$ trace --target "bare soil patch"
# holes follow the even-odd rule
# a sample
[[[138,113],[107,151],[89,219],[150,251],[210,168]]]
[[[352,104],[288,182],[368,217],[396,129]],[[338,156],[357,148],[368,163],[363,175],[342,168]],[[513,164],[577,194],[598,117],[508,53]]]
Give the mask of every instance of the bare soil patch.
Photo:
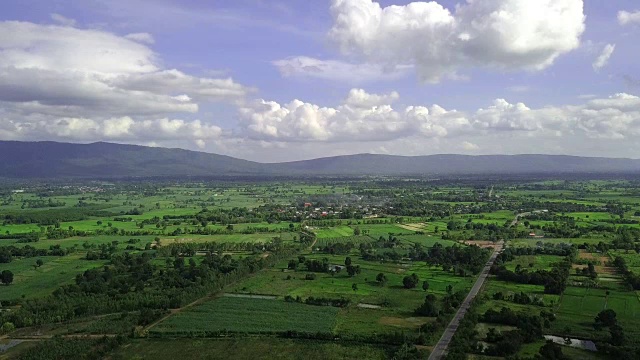
[[[590,253],[583,249],[579,250],[578,259],[584,259],[593,261],[600,264],[595,266],[595,269],[597,273],[607,274],[614,275],[616,274],[616,269],[605,265],[611,259],[607,256],[603,256],[602,254],[598,254]]]
[[[474,245],[478,246],[482,248],[494,248],[499,247],[499,245],[490,241],[472,240],[468,240],[464,242],[467,245]]]
[[[382,317],[379,321],[380,324],[392,326],[396,327],[409,328],[417,328],[429,322],[429,318],[425,318],[411,317],[407,318],[391,317]]]
[[[426,224],[424,223],[415,223],[411,224],[408,224],[396,225],[404,229],[412,231],[423,231],[426,226]]]

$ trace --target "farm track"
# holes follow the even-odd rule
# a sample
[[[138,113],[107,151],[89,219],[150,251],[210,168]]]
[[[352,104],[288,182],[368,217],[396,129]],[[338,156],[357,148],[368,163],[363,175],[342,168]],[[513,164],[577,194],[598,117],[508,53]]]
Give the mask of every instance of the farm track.
[[[192,307],[201,303],[207,300],[213,299],[221,295],[219,294],[213,295],[208,293],[207,295],[179,308],[169,310],[169,314],[166,315],[157,320],[146,327],[145,330],[149,330],[161,322],[185,309]]]
[[[148,331],[152,328],[168,318],[186,309],[202,303],[206,301],[218,298],[224,296],[224,291],[218,291],[220,292],[212,293],[208,294],[203,297],[196,300],[182,307],[175,309],[171,309],[169,313],[146,327],[144,329]],[[265,268],[247,277],[226,285],[225,288],[235,284],[240,281],[243,281],[258,274],[259,273],[268,269],[269,268]],[[314,240],[310,247],[311,248],[314,246],[317,240]]]
[[[511,227],[515,226],[519,222],[520,218],[525,217],[529,215],[534,214],[545,212],[547,210],[536,210],[534,211],[522,213],[516,215],[514,220],[511,223],[509,227]]]

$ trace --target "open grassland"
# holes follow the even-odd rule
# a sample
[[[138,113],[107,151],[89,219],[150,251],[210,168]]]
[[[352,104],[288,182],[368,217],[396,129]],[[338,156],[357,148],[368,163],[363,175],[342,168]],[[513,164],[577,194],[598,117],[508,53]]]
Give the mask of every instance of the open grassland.
[[[611,309],[616,312],[618,320],[625,330],[626,336],[632,341],[640,341],[640,302],[635,291],[626,290],[624,286],[616,284],[610,284],[610,290],[603,289],[568,287],[562,297],[556,309],[557,320],[552,323],[551,333],[558,335],[562,335],[568,326],[573,336],[590,339],[607,339],[608,331],[595,331],[593,327],[594,319],[599,312],[605,309]]]
[[[327,228],[323,228],[311,229],[316,235],[318,239],[330,238],[345,237],[354,235],[354,229],[348,226],[344,225],[343,226],[339,226]]]
[[[237,339],[147,339],[134,341],[113,355],[113,360],[173,360],[187,357],[191,354],[196,354],[199,359],[221,359],[242,360],[246,359],[265,360],[277,359],[284,360],[331,360],[348,359],[379,360],[388,359],[390,351],[386,348],[369,345],[349,344],[340,344],[332,342],[308,341],[303,341],[274,338],[241,338]]]
[[[519,265],[521,269],[526,269],[530,271],[543,270],[550,270],[553,264],[560,262],[564,259],[560,256],[546,255],[526,255],[516,257],[515,260],[509,262],[505,264],[507,269],[514,271]]]
[[[415,273],[419,276],[420,281],[426,280],[430,283],[429,292],[438,295],[445,295],[447,285],[452,285],[456,291],[470,287],[475,277],[459,277],[435,267],[430,267],[421,263],[384,263],[362,260],[352,256],[353,264],[361,266],[361,273],[351,278],[344,270],[334,276],[327,273],[316,273],[316,280],[305,280],[305,276],[308,272],[302,267],[300,271],[286,270],[287,262],[282,262],[275,267],[264,271],[238,284],[232,288],[231,292],[273,295],[283,297],[287,295],[305,298],[310,296],[339,297],[347,297],[355,301],[378,304],[386,300],[395,301],[399,303],[410,303],[406,310],[414,310],[424,299],[424,290],[417,288],[408,290],[402,288],[402,279],[406,276]],[[345,260],[345,256],[317,254],[307,255],[308,259],[329,259],[330,264],[343,265]],[[378,285],[375,280],[379,273],[385,274],[387,281],[385,286]],[[352,289],[352,284],[357,284],[357,292]]]
[[[567,346],[562,346],[562,353],[569,359],[574,360],[600,360],[609,359],[605,355],[590,351],[574,348]],[[519,357],[526,358],[530,358],[536,355],[539,355],[539,349],[545,345],[545,341],[541,340],[536,342],[524,345],[518,354]]]
[[[0,264],[0,270],[11,270],[14,274],[14,282],[8,286],[0,286],[0,300],[20,299],[23,295],[29,299],[45,296],[50,294],[62,285],[73,283],[76,275],[83,272],[88,269],[99,267],[107,263],[104,261],[99,260],[91,261],[83,259],[84,254],[73,254],[63,257],[44,257],[21,259],[15,260],[8,264]],[[36,259],[41,259],[45,263],[40,267],[35,267]]]
[[[506,295],[523,292],[528,295],[537,297],[543,299],[545,305],[550,306],[557,304],[560,298],[558,295],[548,294],[544,294],[544,286],[540,285],[520,284],[501,281],[491,277],[486,284],[484,291],[491,298],[496,292],[501,292]],[[506,301],[491,300],[481,305],[482,312],[483,312],[490,308],[498,309],[499,310],[502,306],[521,309],[526,309],[528,306],[521,305]],[[533,309],[542,309],[538,307],[530,307]]]
[[[222,297],[188,309],[170,317],[153,328],[152,332],[162,334],[185,334],[209,331],[214,332],[257,333],[278,333],[292,330],[302,332],[314,333],[321,332],[328,333],[334,331],[337,308],[325,306],[314,306],[296,303],[290,303],[279,300],[273,300],[227,297]]]
[[[404,262],[400,263],[363,261],[352,254],[352,263],[361,267],[361,273],[351,278],[344,269],[339,274],[316,273],[316,280],[305,280],[307,272],[303,269],[299,271],[286,270],[288,262],[284,261],[273,268],[265,270],[235,285],[229,291],[235,293],[273,295],[281,299],[288,295],[305,299],[309,297],[344,298],[351,300],[351,304],[338,312],[336,333],[341,334],[350,334],[369,335],[399,331],[416,331],[423,324],[433,320],[432,318],[416,317],[413,312],[424,300],[426,293],[421,289],[422,281],[428,281],[430,286],[428,292],[442,298],[446,293],[447,286],[451,285],[454,291],[469,290],[476,277],[457,277],[439,268],[427,266],[421,263]],[[307,259],[317,259],[328,258],[331,265],[340,265],[344,264],[345,256],[333,256],[321,254],[306,255]],[[402,281],[404,277],[416,273],[421,281],[415,289],[404,289]],[[382,272],[388,280],[385,285],[378,284],[375,279]],[[380,306],[376,309],[359,308],[357,304],[367,304]],[[355,283],[357,291],[352,290]]]
[[[624,258],[629,270],[637,274],[640,274],[640,255],[633,250],[627,250],[629,251],[621,250],[611,251],[610,250],[609,254],[612,258],[619,256]]]
[[[439,236],[427,235],[421,235],[417,234],[415,235],[399,235],[398,237],[403,243],[405,242],[413,244],[418,244],[425,248],[429,248],[438,243],[446,247],[458,244],[454,241],[446,240],[441,239]]]
[[[393,224],[362,224],[360,225],[351,225],[352,228],[359,228],[363,234],[365,234],[377,239],[381,237],[387,238],[390,234],[395,236],[402,235],[415,234],[415,232],[410,230],[405,229]]]
[[[526,239],[517,239],[509,241],[509,246],[514,247],[534,247],[538,245],[538,243],[545,244],[572,244],[577,246],[585,244],[596,245],[600,242],[607,242],[607,239],[601,238],[567,238],[563,239],[553,238],[530,238]]]

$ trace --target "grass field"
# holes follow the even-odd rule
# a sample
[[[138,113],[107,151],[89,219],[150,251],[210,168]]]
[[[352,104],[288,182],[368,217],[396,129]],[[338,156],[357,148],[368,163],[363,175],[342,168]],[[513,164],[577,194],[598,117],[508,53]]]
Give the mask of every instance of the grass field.
[[[626,264],[629,270],[637,274],[640,274],[640,255],[633,250],[626,251],[620,250],[618,251],[610,251],[609,253],[612,258],[618,256],[624,258]]]
[[[580,245],[585,244],[595,245],[601,242],[606,242],[606,239],[600,238],[571,238],[567,239],[545,238],[534,238],[532,239],[518,239],[509,241],[509,246],[516,247],[533,247],[537,246],[537,243],[540,242],[544,244],[571,244]]]
[[[569,359],[574,360],[597,360],[608,359],[608,357],[602,354],[595,352],[573,348],[566,346],[562,346],[562,351],[565,356]],[[536,342],[524,345],[521,350],[517,355],[524,358],[529,358],[535,355],[539,354],[539,349],[545,345],[545,341],[541,340]]]
[[[562,261],[563,257],[559,256],[545,255],[528,255],[524,256],[518,256],[514,260],[507,263],[505,265],[509,270],[514,271],[519,264],[522,269],[527,269],[530,271],[543,270],[547,270],[551,269],[553,263],[557,263]]]
[[[592,326],[596,315],[604,309],[612,309],[616,312],[618,320],[625,331],[626,336],[634,341],[640,341],[640,302],[636,292],[626,290],[620,286],[616,287],[613,283],[609,296],[605,295],[607,290],[601,289],[592,289],[572,287],[568,287],[562,297],[556,311],[557,319],[552,325],[551,331],[555,334],[561,334],[567,326],[572,329],[571,334],[577,337],[596,339],[606,339],[608,335],[607,331],[595,332]]]
[[[389,349],[373,345],[341,344],[330,342],[287,340],[275,338],[241,338],[237,339],[158,339],[138,340],[134,341],[114,354],[112,360],[171,360],[185,358],[196,354],[199,359],[221,359],[242,360],[246,359],[263,360],[277,359],[282,360],[331,360],[348,359],[379,360],[388,359],[390,355]]]
[[[313,231],[319,239],[328,238],[345,237],[354,235],[354,230],[348,226],[344,225],[343,226],[339,226],[328,228],[322,228],[314,229]]]
[[[362,231],[364,230],[366,234],[376,239],[377,239],[381,236],[387,238],[391,234],[396,235],[400,235],[415,234],[415,232],[410,230],[404,229],[398,226],[391,224],[377,224],[373,225],[367,224],[362,224],[360,225],[352,225],[351,228],[358,227]]]
[[[321,332],[329,333],[334,330],[338,309],[334,307],[305,305],[297,303],[289,303],[279,300],[274,300],[222,297],[183,311],[167,319],[152,329],[154,333],[168,333],[175,334],[208,331],[225,331],[243,333],[277,333],[291,330],[314,333]]]
[[[337,317],[336,333],[341,334],[355,334],[368,335],[400,331],[416,331],[419,326],[433,319],[416,317],[413,312],[424,300],[426,294],[421,288],[422,281],[427,280],[430,285],[428,292],[440,298],[446,294],[446,287],[452,284],[454,291],[469,289],[476,277],[457,277],[438,268],[427,266],[421,263],[385,263],[365,261],[352,254],[353,264],[361,266],[362,272],[351,278],[344,270],[337,274],[316,273],[316,280],[305,280],[306,271],[286,271],[287,261],[283,261],[272,269],[268,269],[239,283],[231,288],[228,292],[251,294],[275,295],[281,299],[287,295],[304,299],[309,297],[346,298],[351,300],[351,306],[339,310]],[[416,289],[403,289],[402,278],[415,272],[420,277],[420,283]],[[320,260],[325,257],[329,259],[330,264],[344,264],[345,256],[333,256],[322,254],[307,255],[307,258]],[[384,286],[378,285],[375,280],[378,273],[384,273],[388,281]],[[356,307],[359,303],[379,305],[380,309],[368,309]],[[357,285],[357,292],[352,289],[353,283]]]
[[[11,270],[14,274],[14,281],[10,286],[0,286],[0,300],[7,300],[20,298],[24,295],[27,298],[35,298],[48,295],[62,285],[72,283],[76,275],[83,272],[88,269],[99,267],[107,263],[104,261],[90,261],[82,259],[84,255],[79,253],[61,257],[43,257],[35,258],[17,259],[7,264],[0,264],[0,270]],[[33,266],[37,259],[41,259],[45,262],[41,267],[37,268]]]

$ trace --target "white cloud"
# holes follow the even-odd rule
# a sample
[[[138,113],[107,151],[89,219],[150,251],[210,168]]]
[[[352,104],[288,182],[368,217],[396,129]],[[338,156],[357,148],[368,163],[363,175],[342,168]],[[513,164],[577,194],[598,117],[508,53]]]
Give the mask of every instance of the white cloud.
[[[523,103],[511,103],[503,99],[496,99],[492,105],[473,112],[463,112],[445,109],[437,105],[425,106],[409,106],[401,110],[394,109],[391,104],[400,97],[397,93],[378,95],[368,93],[360,89],[353,89],[342,104],[334,108],[328,108],[296,100],[284,105],[271,101],[259,100],[240,109],[242,132],[235,135],[261,141],[296,142],[325,142],[332,143],[372,141],[393,141],[405,138],[440,139],[464,137],[490,136],[499,134],[527,138],[533,136],[543,138],[570,135],[582,136],[583,141],[588,138],[619,139],[631,139],[640,133],[640,97],[623,93],[602,99],[593,99],[582,105],[571,105],[531,109]],[[465,150],[474,150],[468,145]]]
[[[169,95],[179,93],[182,95],[187,94],[188,97],[200,101],[211,100],[209,101],[232,100],[242,98],[254,90],[237,83],[230,78],[223,79],[203,78],[188,75],[176,69],[165,70],[148,73],[142,73],[114,78],[109,83],[124,89],[139,91],[152,91],[158,93]],[[183,102],[186,98],[183,96],[179,98]]]
[[[625,11],[619,11],[617,16],[619,24],[625,26],[623,25],[627,25],[635,23],[640,23],[640,11],[635,11],[631,12]]]
[[[64,26],[35,24],[24,22],[0,22],[0,137],[7,139],[114,140],[132,142],[162,140],[197,141],[196,145],[201,146],[205,140],[219,137],[223,131],[217,126],[196,120],[171,119],[178,113],[190,115],[198,112],[200,103],[219,101],[233,103],[241,100],[252,90],[235,82],[231,78],[221,79],[195,77],[174,69],[163,69],[159,57],[146,44],[152,38],[142,34],[134,34],[124,37],[100,30],[73,29],[70,22]]]
[[[119,141],[140,143],[177,140],[192,141],[198,146],[205,144],[205,140],[214,140],[220,138],[223,132],[221,128],[215,125],[206,124],[198,120],[189,121],[180,119],[170,119],[166,118],[137,120],[127,116],[102,119],[44,116],[40,114],[34,114],[23,117],[18,121],[14,120],[10,113],[5,116],[0,115],[0,137],[4,139],[27,140],[95,141]]]
[[[469,151],[476,151],[480,149],[480,147],[476,144],[467,141],[463,141],[461,145],[464,150]]]
[[[615,49],[615,44],[607,44],[603,49],[601,53],[596,59],[593,63],[592,66],[595,71],[597,71],[601,69],[607,65]]]
[[[579,47],[581,36],[585,28],[582,0],[507,0],[477,1],[469,0],[464,4],[457,6],[454,14],[436,2],[416,2],[403,6],[389,6],[384,8],[371,0],[332,0],[331,11],[335,22],[328,35],[344,54],[387,68],[405,65],[414,65],[422,81],[436,83],[444,77],[455,76],[457,71],[475,67],[486,67],[504,70],[539,70],[549,67],[557,57]]]
[[[73,27],[76,23],[76,20],[65,17],[62,15],[56,13],[52,13],[50,16],[52,20],[56,21],[55,22],[60,24],[60,25]]]
[[[394,91],[387,94],[377,95],[379,94],[372,94],[368,93],[362,89],[351,89],[345,101],[345,105],[356,108],[370,108],[380,106],[389,105],[395,101],[399,99],[399,94]]]
[[[131,33],[131,34],[124,35],[127,39],[142,43],[150,44],[154,44],[155,42],[154,36],[148,33]]]
[[[314,58],[301,56],[274,61],[273,64],[284,77],[304,77],[352,83],[366,83],[371,82],[396,80],[406,76],[413,68],[413,66],[397,66],[390,68],[386,68],[382,65],[362,63],[364,64],[358,64],[333,60],[322,60]]]

